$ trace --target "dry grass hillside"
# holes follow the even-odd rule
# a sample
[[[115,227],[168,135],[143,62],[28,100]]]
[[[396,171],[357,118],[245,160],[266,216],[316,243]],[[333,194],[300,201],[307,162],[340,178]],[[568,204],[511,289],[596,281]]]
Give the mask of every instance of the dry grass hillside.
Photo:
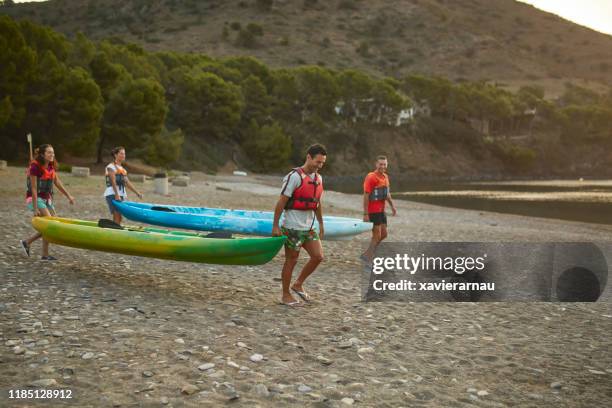
[[[399,76],[411,72],[443,75],[453,79],[485,79],[501,81],[511,86],[527,82],[544,84],[553,94],[566,80],[579,81],[584,85],[612,85],[612,36],[596,32],[514,0],[208,0],[52,0],[47,2],[23,4],[2,8],[4,13],[46,24],[70,36],[80,30],[95,40],[116,36],[131,42],[139,43],[149,50],[168,50],[205,53],[213,56],[252,55],[275,67],[318,64],[334,68],[354,67],[376,74]],[[259,26],[263,32],[247,41],[241,37],[249,23]]]

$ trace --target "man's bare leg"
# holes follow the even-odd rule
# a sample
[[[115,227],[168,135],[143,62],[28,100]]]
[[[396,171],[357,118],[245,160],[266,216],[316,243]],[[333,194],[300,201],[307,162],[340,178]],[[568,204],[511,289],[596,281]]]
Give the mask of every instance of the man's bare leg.
[[[299,251],[292,250],[285,245],[285,260],[282,271],[281,275],[282,283],[282,302],[287,303],[296,302],[296,299],[291,295],[290,290],[290,284],[293,270],[298,260],[299,255]]]
[[[382,232],[382,225],[374,225],[372,231],[372,237],[368,248],[362,256],[366,258],[369,262],[373,257],[374,253],[377,247],[381,240]],[[385,235],[386,233],[386,225],[385,227]]]
[[[381,227],[380,232],[380,238],[378,244],[388,237],[387,229],[387,225],[385,224],[381,224],[380,227]]]
[[[324,259],[322,246],[320,240],[306,241],[302,246],[308,253],[310,257],[309,261],[304,265],[300,274],[294,283],[293,282],[292,288],[300,292],[304,292],[303,288],[303,284],[305,281],[314,271],[323,260]]]

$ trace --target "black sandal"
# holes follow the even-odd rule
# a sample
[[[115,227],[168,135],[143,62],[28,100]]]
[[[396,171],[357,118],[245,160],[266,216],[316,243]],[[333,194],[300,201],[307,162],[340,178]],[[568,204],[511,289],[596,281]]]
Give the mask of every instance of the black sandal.
[[[25,254],[29,257],[30,255],[30,248],[26,241],[24,240],[20,240],[20,243]]]

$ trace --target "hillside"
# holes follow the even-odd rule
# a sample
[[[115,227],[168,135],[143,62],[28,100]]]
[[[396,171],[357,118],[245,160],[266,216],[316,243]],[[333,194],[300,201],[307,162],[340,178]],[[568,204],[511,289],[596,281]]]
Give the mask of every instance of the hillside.
[[[487,9],[480,0],[446,2],[426,0],[397,2],[341,0],[331,3],[258,0],[222,3],[169,0],[84,2],[53,0],[49,2],[2,6],[0,16],[0,43],[4,44],[0,67],[0,139],[8,158],[23,155],[23,135],[30,133],[58,148],[60,159],[96,157],[102,163],[111,146],[119,144],[150,165],[215,172],[239,169],[267,173],[279,172],[303,159],[304,148],[314,142],[324,142],[333,153],[326,167],[329,174],[344,175],[364,172],[376,154],[389,154],[396,172],[435,177],[576,176],[600,177],[611,174],[612,130],[612,95],[607,63],[611,37],[582,28],[514,1],[500,0]],[[405,65],[400,60],[418,52],[421,57]],[[590,49],[578,64],[567,62]],[[553,34],[561,41],[539,42]],[[512,41],[502,44],[502,39],[519,32]],[[520,44],[525,44],[523,52],[511,55]],[[585,47],[569,46],[581,40]]]
[[[293,0],[226,0],[222,1],[170,0],[52,0],[44,3],[26,3],[0,9],[15,18],[26,18],[48,25],[70,36],[80,30],[93,40],[116,36],[142,45],[149,51],[164,50],[201,52],[212,56],[251,55],[274,67],[318,64],[333,68],[358,68],[374,74],[398,77],[413,72],[442,75],[451,79],[492,79],[511,86],[529,82],[543,84],[553,96],[565,81],[570,80],[589,86],[612,85],[612,36],[599,33],[513,0]],[[256,24],[262,33],[246,39],[240,34],[248,24]]]

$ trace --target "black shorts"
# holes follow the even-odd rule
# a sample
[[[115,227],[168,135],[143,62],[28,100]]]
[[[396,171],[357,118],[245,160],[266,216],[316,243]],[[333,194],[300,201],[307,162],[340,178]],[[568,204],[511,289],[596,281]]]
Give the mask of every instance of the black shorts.
[[[375,226],[380,225],[382,224],[387,225],[387,220],[386,213],[384,212],[381,212],[377,213],[371,213],[367,215],[369,215],[369,219]]]

